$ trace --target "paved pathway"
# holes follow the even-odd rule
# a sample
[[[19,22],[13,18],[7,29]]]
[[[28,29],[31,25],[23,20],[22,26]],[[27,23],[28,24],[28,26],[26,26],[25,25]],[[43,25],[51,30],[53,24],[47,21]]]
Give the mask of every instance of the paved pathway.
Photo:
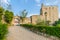
[[[30,31],[29,31],[22,27],[16,26],[11,26],[9,29],[9,33],[7,37],[7,40],[51,40],[53,39],[46,38],[42,36],[36,34]]]

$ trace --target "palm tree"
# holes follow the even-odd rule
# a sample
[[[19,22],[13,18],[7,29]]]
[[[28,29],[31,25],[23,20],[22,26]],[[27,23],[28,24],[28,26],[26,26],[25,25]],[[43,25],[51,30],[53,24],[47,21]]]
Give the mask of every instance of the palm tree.
[[[22,20],[22,25],[23,23],[23,22],[26,17],[28,13],[27,14],[26,10],[23,10],[20,15],[20,19]]]

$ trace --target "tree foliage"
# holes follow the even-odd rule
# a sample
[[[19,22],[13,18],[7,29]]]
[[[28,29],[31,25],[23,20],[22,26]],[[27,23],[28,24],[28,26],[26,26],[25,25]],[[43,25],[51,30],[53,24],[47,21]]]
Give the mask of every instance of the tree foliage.
[[[0,22],[2,20],[2,16],[4,12],[4,10],[1,6],[0,9]]]
[[[0,21],[0,40],[3,40],[6,36],[7,32],[8,34],[8,29],[7,24],[2,24]]]
[[[42,25],[38,25],[26,24],[22,24],[20,25],[34,32],[34,33],[38,33],[36,32],[40,33],[38,34],[42,33],[46,34],[50,36],[54,36],[60,38],[60,27],[50,26],[48,26],[44,25],[46,26]]]
[[[11,12],[7,10],[5,12],[4,18],[7,23],[10,23],[12,21],[13,17],[13,12]]]
[[[20,19],[22,20],[22,24],[24,20],[24,17],[25,19],[28,13],[27,14],[26,10],[23,10],[20,14]]]
[[[37,25],[45,25],[45,22],[44,21],[41,21],[37,22]]]
[[[52,25],[56,26],[60,26],[60,18],[58,21],[54,21],[56,22]]]

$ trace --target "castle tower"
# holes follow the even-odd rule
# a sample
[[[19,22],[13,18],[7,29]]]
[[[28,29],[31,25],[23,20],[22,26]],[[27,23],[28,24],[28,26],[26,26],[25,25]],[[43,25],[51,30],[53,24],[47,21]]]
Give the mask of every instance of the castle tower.
[[[46,21],[50,21],[50,24],[52,24],[56,21],[58,21],[58,7],[56,6],[44,6],[43,3],[40,11],[40,15],[44,16],[43,17],[43,20]],[[42,18],[42,17],[41,16],[41,18]]]

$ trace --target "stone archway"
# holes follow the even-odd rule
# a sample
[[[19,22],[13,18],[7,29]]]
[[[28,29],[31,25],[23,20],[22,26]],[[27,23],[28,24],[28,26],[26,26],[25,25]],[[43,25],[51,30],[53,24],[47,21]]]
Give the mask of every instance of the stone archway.
[[[13,24],[14,26],[19,25],[20,25],[20,18],[17,16],[16,15],[13,19]]]
[[[18,25],[19,23],[19,22],[18,18],[15,18],[14,21],[14,25]]]

